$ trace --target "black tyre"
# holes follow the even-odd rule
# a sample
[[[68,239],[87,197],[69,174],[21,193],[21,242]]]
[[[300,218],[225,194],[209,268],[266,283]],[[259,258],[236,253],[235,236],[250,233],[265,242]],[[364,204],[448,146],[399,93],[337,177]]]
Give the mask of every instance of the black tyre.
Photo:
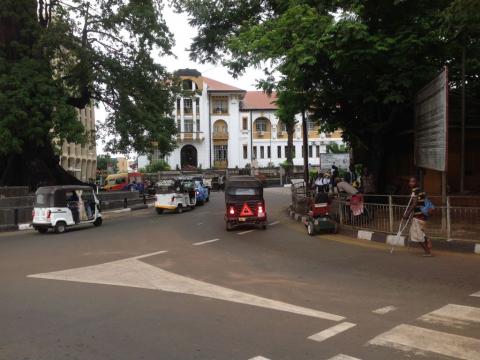
[[[209,202],[209,197],[207,197],[205,201],[208,202]]]
[[[261,226],[262,231],[263,230],[266,230],[267,229],[267,225],[266,222],[263,222]]]
[[[334,226],[333,230],[332,228],[332,233],[335,234],[337,234],[339,230],[339,227],[337,223],[335,223]]]
[[[229,231],[233,230],[233,225],[232,223],[227,221],[226,224],[226,230]]]
[[[177,207],[176,212],[179,214],[183,213],[183,207],[180,203]]]
[[[102,217],[98,217],[94,222],[93,224],[98,227],[99,226],[101,226],[103,222],[103,221]]]
[[[312,236],[315,235],[315,230],[314,223],[312,221],[308,221],[307,226],[307,231],[308,235]]]
[[[156,208],[156,213],[160,215],[163,214],[164,210],[165,209],[160,208]]]
[[[58,234],[63,233],[66,231],[66,223],[64,221],[60,221],[58,222],[57,222],[54,228],[54,232]]]
[[[44,234],[48,232],[48,228],[42,227],[40,227],[36,229],[39,233]]]

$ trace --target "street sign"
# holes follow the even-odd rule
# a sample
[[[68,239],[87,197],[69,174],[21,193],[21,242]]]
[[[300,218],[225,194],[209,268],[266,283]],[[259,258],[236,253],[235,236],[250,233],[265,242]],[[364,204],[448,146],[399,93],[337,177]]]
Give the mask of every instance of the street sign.
[[[434,79],[417,94],[415,100],[415,134],[414,151],[415,165],[422,168],[435,170],[443,172],[447,171],[448,147],[448,69],[446,69]]]

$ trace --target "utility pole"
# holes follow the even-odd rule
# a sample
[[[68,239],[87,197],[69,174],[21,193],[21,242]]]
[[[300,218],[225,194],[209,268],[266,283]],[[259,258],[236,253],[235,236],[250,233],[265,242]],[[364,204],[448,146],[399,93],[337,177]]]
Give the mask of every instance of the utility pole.
[[[305,113],[305,109],[302,109],[302,120],[303,142],[303,148],[304,170],[304,178],[306,189],[310,188],[309,187],[309,178],[308,157],[308,134],[307,121]]]
[[[466,88],[465,71],[466,63],[466,51],[465,40],[462,48],[461,71],[461,84],[462,82],[461,91],[461,146],[460,183],[460,192],[464,193],[465,187],[465,141],[465,133],[466,111]]]

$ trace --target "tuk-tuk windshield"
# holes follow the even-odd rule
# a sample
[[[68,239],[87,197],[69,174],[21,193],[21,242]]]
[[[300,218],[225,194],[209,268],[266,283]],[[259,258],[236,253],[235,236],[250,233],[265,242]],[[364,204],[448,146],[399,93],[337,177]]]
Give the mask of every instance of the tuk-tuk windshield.
[[[230,187],[226,190],[228,194],[234,196],[257,196],[261,195],[261,189],[259,188],[242,188],[234,187]]]

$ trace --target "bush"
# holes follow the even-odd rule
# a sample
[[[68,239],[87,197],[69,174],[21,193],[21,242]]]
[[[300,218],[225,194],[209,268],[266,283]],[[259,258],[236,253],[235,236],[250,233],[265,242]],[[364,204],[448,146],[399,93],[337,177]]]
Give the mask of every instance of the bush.
[[[152,162],[145,167],[145,172],[148,173],[153,173],[161,171],[170,170],[170,167],[168,163],[164,160],[157,160]]]

